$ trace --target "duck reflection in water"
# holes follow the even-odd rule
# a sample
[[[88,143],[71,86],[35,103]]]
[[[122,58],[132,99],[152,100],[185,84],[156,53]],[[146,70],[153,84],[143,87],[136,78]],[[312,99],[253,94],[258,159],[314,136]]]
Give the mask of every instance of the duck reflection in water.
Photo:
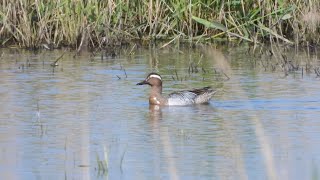
[[[162,110],[160,105],[149,105],[149,117],[151,121],[160,121],[158,120],[162,119]]]

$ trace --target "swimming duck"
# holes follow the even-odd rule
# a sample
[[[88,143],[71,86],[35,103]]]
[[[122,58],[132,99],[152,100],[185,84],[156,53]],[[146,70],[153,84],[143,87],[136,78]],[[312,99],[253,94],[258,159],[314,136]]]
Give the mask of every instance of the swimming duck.
[[[168,95],[168,97],[164,97],[162,94],[162,79],[160,75],[156,73],[150,73],[147,77],[146,79],[141,82],[137,83],[137,85],[146,85],[146,84],[151,86],[151,90],[149,98],[149,104],[152,105],[170,105],[168,106],[177,105],[185,105],[198,104],[207,103],[216,92],[216,91],[209,87],[199,88],[201,89],[186,90],[174,92]]]

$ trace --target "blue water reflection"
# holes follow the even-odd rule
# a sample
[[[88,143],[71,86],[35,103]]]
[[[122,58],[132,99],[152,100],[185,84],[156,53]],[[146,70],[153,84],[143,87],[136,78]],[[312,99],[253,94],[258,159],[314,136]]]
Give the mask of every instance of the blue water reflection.
[[[134,56],[121,55],[114,59],[101,60],[88,54],[81,54],[78,58],[73,58],[74,53],[66,54],[60,65],[54,69],[49,64],[61,55],[61,51],[43,52],[36,54],[29,52],[21,52],[18,57],[17,52],[2,49],[3,53],[0,63],[1,102],[0,111],[0,179],[184,179],[315,179],[319,178],[320,156],[320,107],[319,79],[310,73],[303,76],[297,73],[291,73],[285,78],[281,69],[266,71],[264,67],[249,65],[255,59],[238,48],[237,53],[214,50],[183,49],[178,52],[170,50],[162,50],[151,56],[148,50],[137,50]],[[167,107],[149,106],[148,101],[149,88],[134,85],[152,71],[157,71],[163,76],[165,94],[177,90],[208,86],[217,88],[218,92],[208,105],[203,105],[176,107]],[[302,53],[295,58],[305,59]],[[30,66],[24,65],[29,58]],[[191,63],[193,70],[198,72],[190,72]]]

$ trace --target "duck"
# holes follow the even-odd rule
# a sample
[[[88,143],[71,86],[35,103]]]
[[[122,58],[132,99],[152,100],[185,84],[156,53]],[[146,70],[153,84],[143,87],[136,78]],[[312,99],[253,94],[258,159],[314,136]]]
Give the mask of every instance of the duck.
[[[197,89],[187,90],[178,91],[171,93],[167,96],[163,96],[162,93],[162,77],[157,73],[151,72],[146,78],[146,79],[136,84],[139,85],[149,85],[151,88],[149,99],[149,103],[150,105],[171,106],[181,106],[197,104],[202,104],[209,103],[209,102],[212,97],[217,91],[213,89],[210,87],[205,87]]]

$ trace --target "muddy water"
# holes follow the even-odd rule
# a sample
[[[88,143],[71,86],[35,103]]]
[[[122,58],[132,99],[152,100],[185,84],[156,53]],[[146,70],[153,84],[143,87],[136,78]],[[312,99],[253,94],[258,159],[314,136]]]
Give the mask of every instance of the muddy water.
[[[140,49],[128,56],[129,50],[122,50],[116,58],[102,57],[100,52],[96,54],[83,53],[75,58],[73,52],[67,52],[56,67],[50,66],[64,51],[44,51],[36,53],[12,49],[1,49],[0,66],[0,93],[1,97],[0,114],[0,179],[184,179],[316,179],[320,177],[320,102],[320,85],[314,69],[319,66],[317,52],[288,50],[276,53],[272,56],[265,50],[254,55],[245,48],[222,47],[218,48],[144,50]],[[148,100],[149,87],[134,85],[152,71],[161,73],[164,80],[164,94],[176,90],[207,86],[215,87],[219,91],[208,105],[202,105],[182,107],[149,107]]]

